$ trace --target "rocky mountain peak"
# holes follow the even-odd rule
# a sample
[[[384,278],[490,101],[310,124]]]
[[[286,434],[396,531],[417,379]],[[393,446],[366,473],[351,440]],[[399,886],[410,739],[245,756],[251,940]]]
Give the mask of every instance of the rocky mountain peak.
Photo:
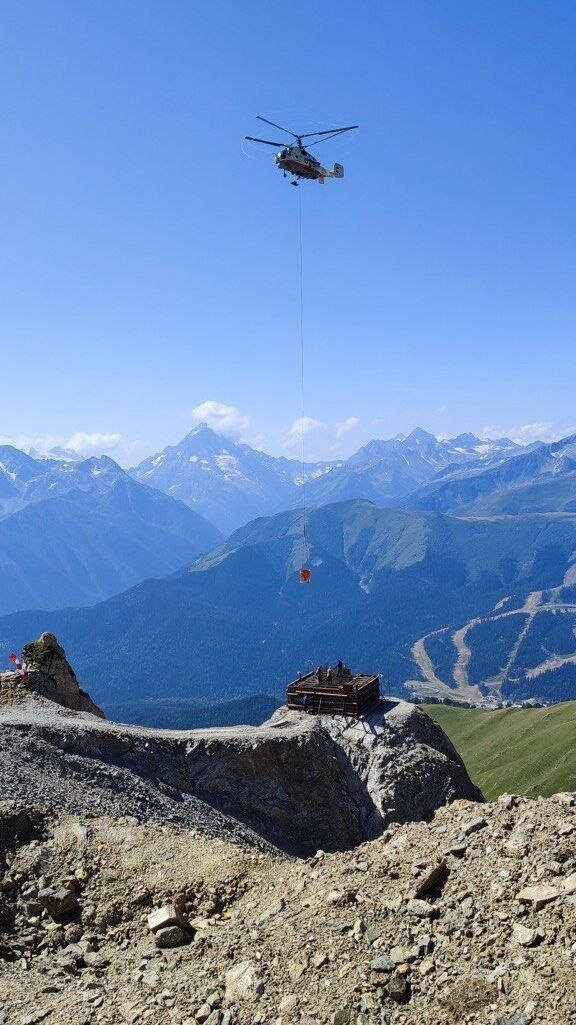
[[[406,442],[432,444],[437,444],[437,440],[435,436],[426,431],[420,427],[416,427],[404,440]]]

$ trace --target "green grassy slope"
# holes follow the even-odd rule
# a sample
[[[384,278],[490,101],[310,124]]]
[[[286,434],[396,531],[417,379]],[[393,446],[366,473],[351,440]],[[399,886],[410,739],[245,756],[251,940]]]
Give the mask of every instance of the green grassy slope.
[[[422,707],[443,728],[462,757],[474,782],[480,787],[487,798],[493,799],[503,792],[548,796],[559,791],[576,790],[576,701],[571,701],[537,709],[504,709],[492,712],[431,704]]]

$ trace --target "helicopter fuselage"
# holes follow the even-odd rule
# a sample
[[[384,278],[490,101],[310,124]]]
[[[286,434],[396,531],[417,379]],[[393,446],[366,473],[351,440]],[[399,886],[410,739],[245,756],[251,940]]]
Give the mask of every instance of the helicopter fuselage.
[[[330,176],[330,172],[322,166],[318,160],[308,153],[304,147],[296,146],[286,147],[276,154],[276,164],[283,172],[291,174],[297,177],[323,181],[325,177]]]

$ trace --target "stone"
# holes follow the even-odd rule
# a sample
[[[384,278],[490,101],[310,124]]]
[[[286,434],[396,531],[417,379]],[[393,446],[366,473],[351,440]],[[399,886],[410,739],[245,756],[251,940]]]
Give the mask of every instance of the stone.
[[[87,967],[95,969],[102,969],[106,967],[110,964],[110,958],[100,952],[86,951],[84,954],[84,961]]]
[[[279,1005],[279,1011],[282,1013],[289,1013],[293,1011],[298,1006],[299,1000],[298,996],[295,994],[288,994],[281,999]]]
[[[517,805],[518,799],[516,795],[504,793],[497,798],[497,804],[502,806],[506,810],[510,811]]]
[[[287,965],[288,974],[292,982],[298,982],[304,975],[308,965],[307,961],[301,958],[294,958],[289,961]]]
[[[511,857],[524,857],[528,854],[529,846],[528,838],[525,834],[519,833],[513,833],[505,843],[504,842],[503,850],[505,854]]]
[[[345,1007],[339,1009],[332,1014],[331,1019],[331,1025],[349,1025],[351,1018],[351,1011],[349,1007]]]
[[[223,1012],[219,1008],[214,1008],[206,1020],[205,1025],[222,1025],[224,1018]]]
[[[252,961],[247,960],[239,963],[225,973],[225,979],[226,999],[231,1002],[238,1001],[255,1001],[261,996],[264,990],[264,985]]]
[[[38,895],[38,901],[53,920],[58,921],[62,918],[78,909],[78,899],[75,891],[61,886],[55,886],[42,889]]]
[[[143,971],[141,980],[143,985],[150,989],[155,989],[159,987],[161,982],[159,972],[152,970]]]
[[[462,831],[464,836],[468,836],[486,827],[487,825],[487,820],[482,817],[477,817],[467,822],[463,827]]]
[[[398,965],[412,962],[416,960],[418,956],[418,947],[412,947],[396,946],[390,949],[390,958],[394,965]]]
[[[572,792],[560,792],[553,794],[551,799],[563,805],[570,807],[576,805],[576,794]]]
[[[434,972],[435,968],[435,961],[431,958],[424,958],[418,967],[418,972],[423,976],[427,976]]]
[[[435,913],[435,910],[433,906],[427,902],[421,899],[412,899],[408,901],[407,908],[408,913],[416,917],[433,917]]]
[[[390,978],[387,985],[388,996],[393,1000],[400,1003],[406,1001],[409,997],[409,983],[406,977],[399,973],[395,973]]]
[[[195,1013],[194,1017],[196,1021],[202,1023],[206,1021],[210,1016],[212,1012],[212,1009],[209,1003],[205,1002],[199,1007]]]
[[[265,922],[279,914],[284,910],[285,906],[284,900],[280,898],[265,908],[258,919],[259,924]]]
[[[464,842],[457,842],[447,847],[443,850],[444,855],[451,855],[458,858],[462,858],[465,854],[468,849],[468,844]]]
[[[173,948],[190,942],[191,936],[178,925],[172,925],[167,927],[158,929],[154,935],[154,941],[156,946],[161,949]]]
[[[180,912],[172,905],[166,905],[152,912],[147,919],[148,927],[151,932],[155,933],[159,930],[174,925],[179,926],[182,930],[186,930],[186,924]]]
[[[52,1008],[36,1009],[31,1015],[27,1015],[20,1019],[20,1025],[35,1025],[43,1020],[52,1014]]]
[[[576,872],[572,872],[561,881],[562,889],[564,893],[569,895],[576,894]]]
[[[419,898],[425,895],[438,886],[445,880],[447,873],[446,861],[442,860],[435,865],[428,867],[417,881],[413,891],[413,898]]]
[[[388,955],[384,954],[372,960],[370,965],[371,971],[384,972],[389,973],[394,971],[395,967],[395,962]]]
[[[536,911],[540,909],[547,904],[557,899],[562,895],[562,891],[558,887],[547,884],[540,884],[523,888],[517,895],[517,899],[522,903],[532,904]]]
[[[543,938],[543,932],[539,929],[534,929],[526,927],[520,923],[516,923],[513,928],[512,936],[514,941],[520,945],[526,947],[530,947],[535,946],[539,939]]]

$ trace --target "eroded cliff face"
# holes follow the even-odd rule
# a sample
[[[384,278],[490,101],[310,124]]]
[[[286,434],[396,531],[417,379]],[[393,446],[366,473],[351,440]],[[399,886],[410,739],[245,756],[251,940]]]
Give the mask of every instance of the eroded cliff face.
[[[2,710],[0,722],[10,733],[13,765],[4,771],[16,780],[22,771],[17,755],[20,746],[25,748],[27,800],[39,801],[38,781],[48,777],[53,802],[74,812],[96,806],[113,814],[133,814],[140,818],[167,818],[222,836],[222,823],[227,823],[231,836],[237,826],[294,855],[311,855],[319,848],[329,851],[348,849],[380,834],[389,821],[403,822],[428,818],[440,806],[458,798],[482,800],[482,795],[472,784],[462,762],[444,733],[419,709],[402,701],[386,701],[364,721],[351,724],[341,717],[313,716],[281,709],[263,726],[189,731],[152,730],[99,721],[93,717],[67,711],[35,696],[25,702]]]

